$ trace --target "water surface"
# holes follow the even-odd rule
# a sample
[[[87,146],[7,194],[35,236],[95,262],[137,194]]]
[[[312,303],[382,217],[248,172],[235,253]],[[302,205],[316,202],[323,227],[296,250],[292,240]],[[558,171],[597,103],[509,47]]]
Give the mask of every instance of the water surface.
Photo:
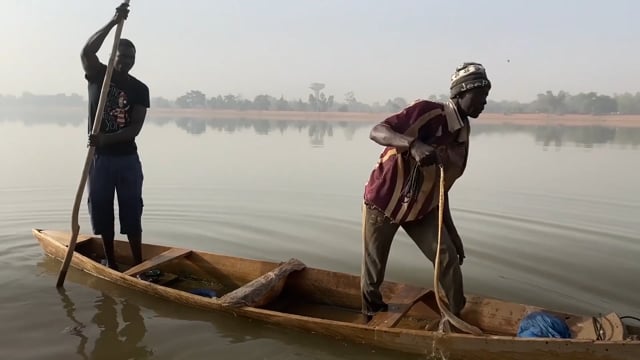
[[[480,122],[473,125],[469,166],[450,194],[454,217],[468,253],[463,269],[467,292],[575,312],[639,315],[640,200],[638,163],[640,128],[484,125]],[[168,359],[219,358],[270,359],[393,359],[399,354],[228,316],[180,307],[71,270],[61,294],[54,287],[60,263],[46,257],[29,231],[33,228],[69,230],[72,206],[86,151],[86,125],[83,114],[47,117],[27,112],[0,117],[0,263],[2,267],[0,320],[5,330],[0,340],[3,358],[19,359],[100,358]],[[310,266],[358,274],[361,254],[360,209],[363,187],[381,149],[367,138],[371,123],[351,122],[167,119],[150,117],[138,141],[145,176],[144,193],[143,241],[276,261],[297,257]],[[432,266],[401,230],[393,244],[387,278],[428,287],[432,282]],[[80,212],[81,231],[90,232],[85,199]]]

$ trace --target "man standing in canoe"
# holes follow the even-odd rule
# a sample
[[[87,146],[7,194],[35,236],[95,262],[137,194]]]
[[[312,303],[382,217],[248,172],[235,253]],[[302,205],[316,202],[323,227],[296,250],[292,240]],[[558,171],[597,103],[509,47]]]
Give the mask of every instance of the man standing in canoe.
[[[142,262],[141,240],[142,234],[141,220],[143,207],[142,192],[143,174],[135,140],[141,129],[150,104],[148,87],[129,73],[135,62],[136,49],[132,42],[126,39],[120,39],[115,60],[110,86],[108,90],[100,131],[95,135],[91,134],[107,66],[99,61],[97,53],[111,29],[128,16],[128,4],[124,3],[117,8],[114,17],[90,38],[80,54],[88,86],[89,118],[89,145],[95,147],[95,154],[89,171],[88,190],[88,206],[94,233],[102,236],[107,265],[111,268],[117,270],[114,248],[114,192],[118,196],[120,232],[127,235],[135,264]]]
[[[484,109],[491,85],[483,66],[478,63],[465,63],[457,68],[451,79],[450,98],[447,102],[418,101],[374,126],[370,134],[371,140],[385,147],[365,187],[363,211],[363,257],[361,279],[362,311],[369,318],[379,311],[387,311],[388,307],[382,298],[380,287],[383,281],[392,241],[400,225],[404,229],[428,259],[434,262],[437,250],[439,175],[437,164],[443,164],[445,175],[445,199],[444,220],[440,250],[441,272],[440,283],[446,294],[451,312],[458,317],[465,305],[461,267],[465,256],[462,241],[454,225],[449,207],[448,192],[455,181],[463,174],[468,157],[469,117],[477,118]]]

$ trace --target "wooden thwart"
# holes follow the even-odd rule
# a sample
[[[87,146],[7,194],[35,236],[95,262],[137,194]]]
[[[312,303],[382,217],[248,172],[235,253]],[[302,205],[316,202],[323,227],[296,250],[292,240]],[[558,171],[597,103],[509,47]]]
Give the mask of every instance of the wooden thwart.
[[[189,255],[193,251],[186,249],[172,248],[131,268],[124,272],[125,275],[135,276],[163,263],[165,263],[171,260]]]
[[[426,295],[433,291],[429,289],[418,288],[411,286],[402,286],[399,291],[395,293],[389,302],[389,309],[385,312],[379,312],[374,315],[372,319],[368,322],[368,326],[372,327],[389,328],[395,326],[399,321],[409,310],[414,304],[422,299]]]

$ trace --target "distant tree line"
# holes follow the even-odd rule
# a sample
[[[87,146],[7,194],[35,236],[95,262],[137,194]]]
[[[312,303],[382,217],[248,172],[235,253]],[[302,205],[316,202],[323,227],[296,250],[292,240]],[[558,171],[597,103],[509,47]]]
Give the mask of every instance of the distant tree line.
[[[0,107],[16,107],[20,106],[29,107],[71,107],[86,106],[86,100],[81,96],[74,93],[70,95],[62,94],[63,93],[52,95],[38,95],[28,92],[24,92],[20,97],[13,95],[0,95]]]
[[[203,108],[233,110],[287,111],[320,112],[393,112],[398,111],[407,106],[407,101],[399,97],[389,100],[383,104],[379,103],[367,104],[357,100],[353,92],[345,94],[343,102],[336,101],[333,95],[328,96],[323,92],[318,91],[309,95],[306,101],[299,99],[285,99],[284,96],[276,97],[266,94],[257,95],[251,100],[238,95],[231,94],[208,97],[201,90],[192,90],[174,100],[158,97],[151,98],[152,106],[160,108]]]
[[[336,101],[333,95],[327,97],[324,93],[310,94],[307,102],[301,99],[293,100],[286,100],[282,96],[278,98],[268,95],[258,95],[252,100],[229,94],[224,96],[220,95],[208,98],[205,94],[197,90],[192,90],[173,101],[163,98],[154,98],[153,102],[156,107],[203,108],[238,110],[316,111],[359,112],[396,112],[407,106],[410,102],[400,97],[389,99],[384,103],[365,104],[357,100],[353,92],[345,94],[343,102]],[[560,91],[555,95],[551,90],[537,95],[536,99],[530,102],[506,101],[489,100],[484,112],[491,113],[514,114],[526,114],[537,113],[561,115],[566,114],[581,114],[598,115],[621,114],[640,114],[640,92],[633,94],[627,93],[611,96],[599,94],[595,92],[581,93],[573,95],[565,91]],[[448,101],[448,95],[440,95],[431,95],[427,99],[435,101]]]
[[[400,97],[389,99],[383,103],[377,102],[370,104],[359,101],[353,92],[347,92],[341,100],[337,100],[334,95],[327,95],[322,91],[324,84],[314,83],[309,87],[314,91],[305,99],[286,99],[282,96],[277,97],[266,94],[257,95],[252,99],[247,99],[239,95],[232,94],[209,96],[199,90],[191,90],[173,100],[162,97],[153,97],[150,104],[154,108],[215,109],[236,110],[327,112],[378,112],[391,113],[399,111],[407,106],[410,102]],[[534,113],[564,115],[562,114],[573,114],[607,115],[612,114],[640,114],[640,92],[635,94],[627,93],[610,96],[599,94],[595,92],[581,93],[573,95],[565,91],[556,92],[548,91],[539,94],[532,102],[504,101],[489,100],[485,110],[486,113],[519,114],[530,114]],[[71,107],[86,106],[86,100],[77,94],[36,95],[26,92],[22,96],[0,95],[0,107]],[[437,101],[447,101],[448,95],[430,95],[427,99]]]
[[[634,95],[629,93],[619,94],[612,96],[599,94],[595,92],[581,93],[572,95],[564,91],[560,91],[555,94],[550,90],[544,93],[538,94],[535,100],[529,103],[521,103],[513,101],[489,101],[486,108],[486,112],[512,114],[524,113],[567,114],[587,114],[596,115],[619,114],[640,114],[640,91]]]

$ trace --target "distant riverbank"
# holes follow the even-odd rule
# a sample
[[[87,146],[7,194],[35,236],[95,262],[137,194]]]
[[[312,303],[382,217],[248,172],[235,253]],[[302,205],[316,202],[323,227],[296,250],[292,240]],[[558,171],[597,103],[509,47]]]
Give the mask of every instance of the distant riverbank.
[[[388,113],[342,112],[313,112],[291,111],[276,111],[201,109],[159,108],[149,108],[148,118],[188,118],[208,120],[225,119],[269,120],[310,121],[339,121],[376,122],[381,121],[392,114]],[[545,125],[582,126],[589,126],[640,127],[640,115],[591,115],[569,114],[564,115],[544,114],[509,114],[483,113],[475,122],[483,124]],[[86,116],[87,109],[83,107],[34,107],[30,108],[10,108],[0,109],[0,115],[11,116],[21,115],[40,116],[48,115],[77,116]]]
[[[346,112],[309,112],[287,111],[261,111],[249,110],[245,111],[209,109],[181,109],[162,108],[148,110],[152,117],[182,117],[212,119],[235,119],[296,120],[316,121],[320,120],[331,121],[356,121],[373,122],[380,121],[393,114],[390,113],[368,113]],[[569,126],[601,125],[606,126],[640,127],[640,115],[589,115],[571,114],[563,115],[541,114],[501,114],[483,113],[476,121],[485,124],[504,124],[537,125],[559,124]]]

